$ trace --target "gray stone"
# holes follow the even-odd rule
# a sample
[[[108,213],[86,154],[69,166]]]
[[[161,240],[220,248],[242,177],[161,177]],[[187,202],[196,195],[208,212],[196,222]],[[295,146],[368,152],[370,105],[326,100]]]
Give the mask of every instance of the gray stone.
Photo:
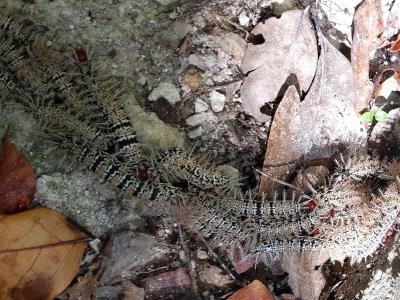
[[[248,26],[250,23],[251,19],[243,12],[239,15],[239,24],[242,26]]]
[[[160,37],[162,42],[165,44],[166,43],[170,44],[170,46],[174,48],[178,48],[179,45],[187,34],[194,28],[189,24],[181,22],[175,22],[171,27],[166,30],[162,32]]]
[[[199,69],[206,70],[211,68],[217,64],[218,62],[217,58],[215,56],[211,55],[207,55],[191,54],[188,58],[188,60],[189,64],[193,65],[199,68]]]
[[[225,95],[222,94],[216,91],[212,91],[211,93],[210,91],[210,97],[211,107],[214,112],[220,112],[223,110],[225,103],[226,99]]]
[[[189,117],[186,120],[187,125],[192,126],[197,126],[207,122],[208,123],[213,123],[217,122],[217,119],[215,115],[211,112],[203,112],[196,114]]]
[[[167,258],[171,251],[167,245],[159,243],[156,240],[153,236],[141,233],[127,232],[118,233],[112,237],[112,243],[111,258],[105,261],[105,269],[100,281],[103,284],[110,284],[121,281],[125,278],[132,278],[142,270],[145,266]]]
[[[197,98],[195,101],[195,112],[198,113],[208,110],[209,108],[208,104],[202,99],[201,98]]]
[[[154,88],[148,98],[148,100],[153,101],[155,101],[161,98],[165,98],[172,106],[176,103],[181,101],[180,95],[180,91],[174,84],[167,82],[162,82],[158,87]]]
[[[116,300],[120,299],[120,295],[122,291],[121,286],[101,286],[96,289],[95,298],[95,300]]]
[[[203,128],[201,126],[197,127],[197,128],[193,130],[188,133],[188,137],[191,139],[194,139],[201,136],[203,133]]]

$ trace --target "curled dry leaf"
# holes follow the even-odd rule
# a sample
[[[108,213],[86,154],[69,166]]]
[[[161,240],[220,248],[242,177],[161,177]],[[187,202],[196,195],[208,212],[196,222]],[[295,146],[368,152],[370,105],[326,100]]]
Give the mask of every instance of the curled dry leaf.
[[[268,175],[261,178],[260,191],[265,192],[281,188],[281,185],[274,182],[273,178],[287,181],[299,164],[305,164],[309,161],[331,157],[340,146],[354,145],[355,140],[359,143],[363,141],[364,135],[361,130],[361,124],[354,108],[354,93],[353,76],[350,63],[344,56],[324,38],[316,76],[310,89],[304,100],[300,102],[299,96],[294,86],[290,86],[286,92],[275,114],[271,128],[264,163],[263,172]]]
[[[259,280],[254,280],[254,281],[245,287],[241,289],[228,298],[228,300],[272,300],[276,299],[274,297],[265,286],[266,285],[262,284]]]
[[[241,66],[244,73],[250,73],[244,81],[241,90],[241,95],[245,111],[261,122],[268,120],[268,117],[260,111],[264,104],[275,100],[288,77],[292,74],[296,75],[301,90],[306,91],[309,89],[315,74],[318,55],[315,37],[308,15],[307,11],[291,10],[282,14],[281,18],[270,18],[264,23],[259,23],[251,32],[253,43],[249,43]]]
[[[72,280],[77,272],[82,255],[86,246],[87,236],[70,225],[61,214],[46,208],[39,208],[16,214],[0,217],[0,299],[4,300],[19,299],[52,299],[66,288]]]
[[[23,155],[20,151],[11,141],[7,136],[3,142],[2,148],[0,152],[0,213],[14,213],[25,209],[32,200],[35,190],[35,185],[36,183],[33,169],[30,163]]]
[[[383,30],[383,25],[382,14],[379,0],[364,0],[356,11],[353,22],[354,30],[352,45],[351,59],[354,76],[354,82],[356,94],[355,108],[358,113],[368,108],[368,104],[370,99],[373,88],[373,84],[369,79],[370,52],[377,48],[379,43],[378,36]]]

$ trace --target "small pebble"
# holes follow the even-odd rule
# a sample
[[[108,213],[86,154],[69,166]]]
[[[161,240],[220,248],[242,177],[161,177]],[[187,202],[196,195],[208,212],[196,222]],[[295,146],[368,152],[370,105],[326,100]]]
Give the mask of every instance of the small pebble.
[[[162,82],[158,87],[154,88],[148,98],[149,101],[155,101],[161,98],[165,98],[172,106],[176,103],[181,101],[180,95],[180,91],[174,84],[167,82]]]
[[[216,91],[212,91],[210,94],[210,99],[212,110],[215,112],[221,112],[223,109],[225,104],[226,98],[223,94]]]
[[[191,139],[194,139],[201,136],[203,133],[203,128],[201,126],[197,127],[197,128],[193,130],[188,133],[188,137]]]
[[[191,116],[186,119],[186,124],[190,126],[197,126],[206,123],[214,123],[218,120],[217,119],[213,113],[209,112],[200,112],[202,113],[195,114]]]
[[[198,113],[203,112],[207,110],[208,110],[209,106],[208,105],[203,99],[199,98],[197,98],[195,102],[195,112]]]

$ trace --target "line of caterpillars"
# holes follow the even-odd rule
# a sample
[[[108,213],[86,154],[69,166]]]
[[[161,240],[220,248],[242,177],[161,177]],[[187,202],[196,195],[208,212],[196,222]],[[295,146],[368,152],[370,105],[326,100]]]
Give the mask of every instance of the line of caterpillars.
[[[299,252],[321,248],[340,248],[354,261],[372,255],[396,224],[399,211],[397,169],[391,170],[386,167],[394,163],[382,161],[376,158],[359,158],[346,165],[338,164],[339,171],[329,185],[313,195],[287,199],[286,196],[257,199],[241,195],[238,181],[230,178],[203,164],[183,150],[178,148],[154,150],[139,142],[122,105],[123,90],[119,82],[102,74],[106,73],[100,68],[96,70],[84,50],[78,50],[74,58],[46,45],[52,33],[48,29],[33,22],[19,11],[9,13],[0,12],[0,94],[2,102],[10,103],[13,98],[38,120],[45,132],[76,161],[85,165],[103,182],[108,182],[131,195],[147,199],[161,211],[168,205],[178,205],[197,217],[192,222],[208,241],[234,246],[245,246],[250,253],[265,252],[275,254],[291,251]],[[186,193],[173,183],[185,180],[192,188]],[[376,193],[374,178],[378,178],[384,182],[384,189]]]

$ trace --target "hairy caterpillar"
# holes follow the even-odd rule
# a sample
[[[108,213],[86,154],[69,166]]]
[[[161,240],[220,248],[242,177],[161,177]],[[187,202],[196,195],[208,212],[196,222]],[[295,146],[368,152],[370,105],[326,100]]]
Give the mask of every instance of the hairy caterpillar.
[[[11,68],[15,68],[15,73],[18,80],[27,81],[32,85],[30,89],[38,92],[46,101],[57,102],[63,101],[78,119],[83,119],[102,132],[104,137],[108,138],[106,145],[112,144],[114,148],[114,154],[130,165],[134,172],[140,166],[146,169],[152,168],[157,170],[161,165],[163,170],[174,178],[186,180],[191,184],[205,189],[215,188],[218,183],[224,190],[236,188],[238,184],[232,179],[199,164],[193,164],[191,159],[183,150],[176,150],[173,157],[166,156],[170,151],[160,150],[155,156],[155,160],[149,162],[150,155],[148,149],[138,142],[135,132],[123,108],[121,97],[123,93],[119,82],[106,76],[101,68],[96,70],[92,66],[90,61],[79,63],[70,59],[58,51],[48,47],[45,38],[36,35],[38,30],[43,35],[49,31],[42,26],[38,26],[28,19],[6,16],[0,25],[4,42],[3,61],[7,63]],[[20,57],[17,64],[8,64],[16,57]],[[96,145],[96,141],[85,141]],[[17,19],[24,24],[18,25]],[[28,68],[22,68],[27,62]],[[98,145],[100,149],[105,145]],[[93,116],[97,117],[92,121]]]
[[[0,97],[17,96],[19,102],[41,122],[45,131],[55,140],[74,158],[96,174],[102,182],[109,182],[126,193],[152,201],[153,205],[182,205],[187,214],[197,216],[192,221],[208,240],[233,246],[246,246],[250,254],[265,252],[273,254],[341,248],[354,262],[374,253],[382,239],[397,220],[399,210],[396,202],[398,185],[395,181],[398,171],[391,170],[391,162],[365,157],[359,157],[345,163],[329,186],[304,199],[288,199],[284,196],[258,200],[241,196],[238,180],[230,178],[204,164],[181,149],[156,149],[152,157],[148,147],[140,143],[122,104],[123,92],[119,82],[105,75],[88,61],[80,62],[48,46],[45,37],[49,29],[37,25],[25,17],[16,17],[0,13]],[[385,189],[377,194],[371,186],[373,177],[378,177],[386,182]],[[186,194],[167,180],[171,178],[175,181],[186,180],[191,188]],[[143,167],[154,173],[152,177],[142,180],[138,177],[138,170]],[[163,170],[170,177],[165,179],[162,175]],[[375,193],[374,198],[370,194],[371,190]]]

